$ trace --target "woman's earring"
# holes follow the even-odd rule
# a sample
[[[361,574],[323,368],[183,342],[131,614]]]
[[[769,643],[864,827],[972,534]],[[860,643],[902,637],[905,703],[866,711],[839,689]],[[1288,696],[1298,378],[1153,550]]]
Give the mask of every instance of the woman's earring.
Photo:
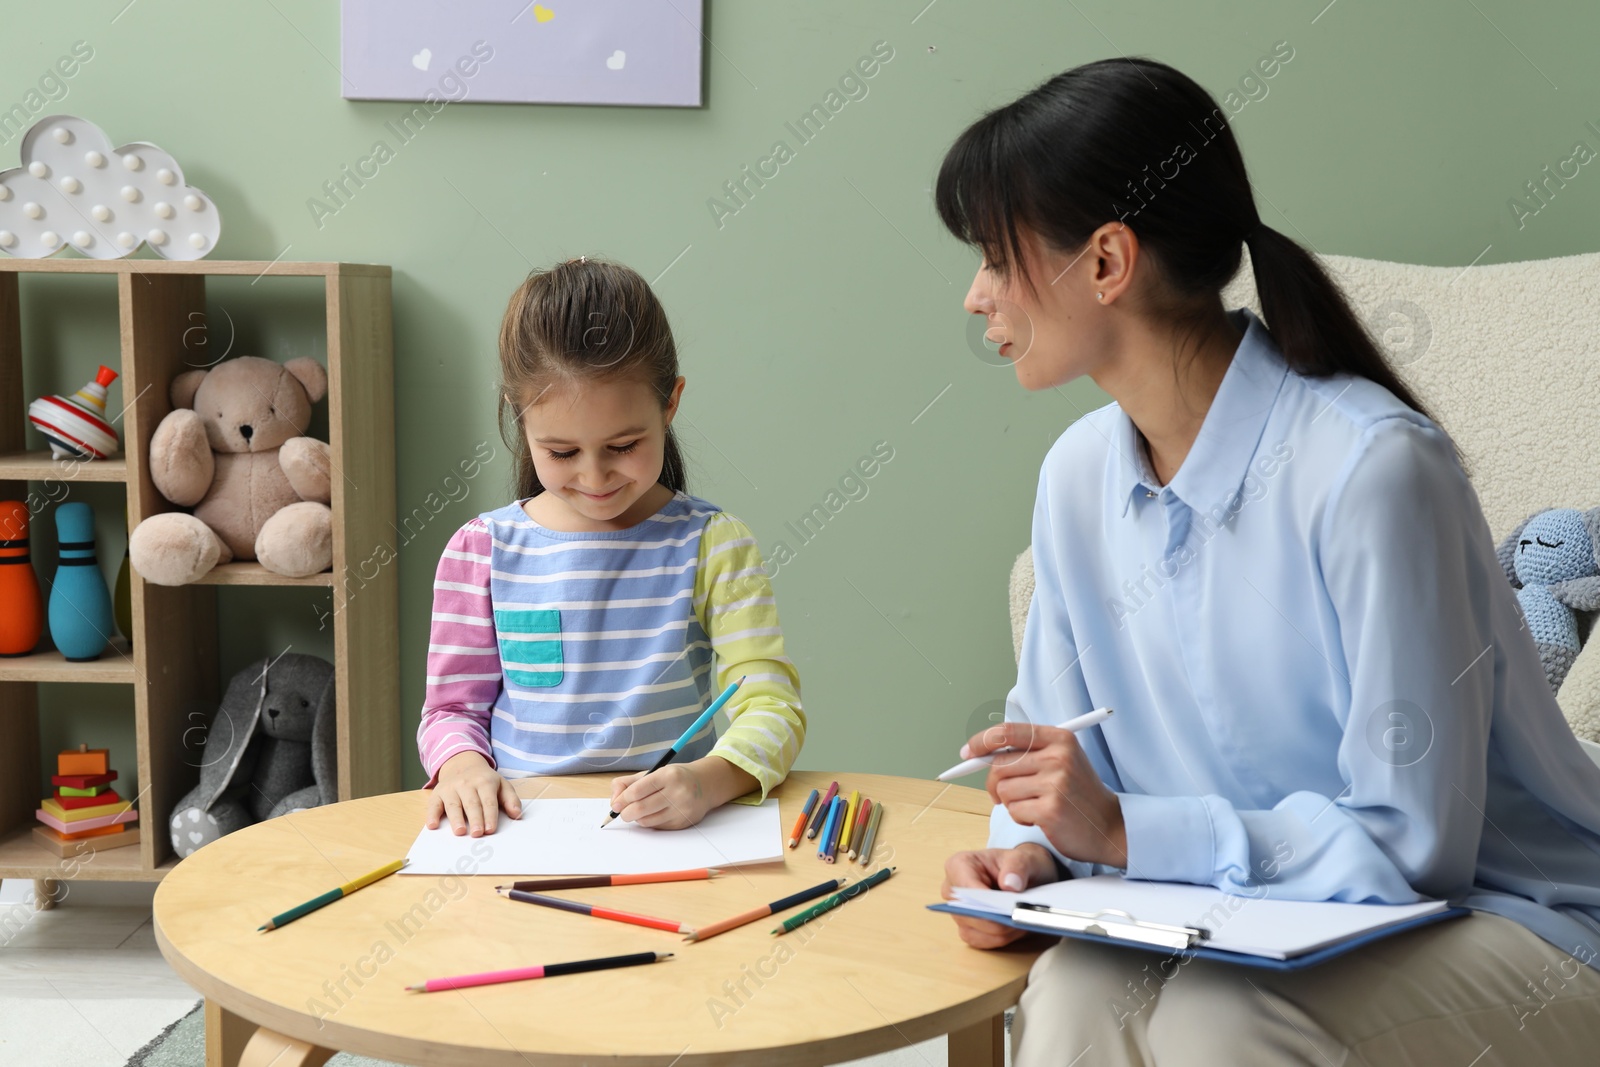
[[[1104,293],[1104,291],[1097,292],[1097,299],[1103,301],[1104,297]]]

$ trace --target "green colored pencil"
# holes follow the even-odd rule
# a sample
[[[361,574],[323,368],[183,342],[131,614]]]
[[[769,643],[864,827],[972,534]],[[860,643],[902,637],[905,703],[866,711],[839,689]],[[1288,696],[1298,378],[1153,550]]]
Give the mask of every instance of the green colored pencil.
[[[883,882],[894,872],[895,868],[889,867],[881,869],[863,881],[854,884],[787,920],[778,928],[771,931],[773,935],[786,934]]]
[[[269,931],[280,927],[396,872],[409,862],[408,858],[401,858],[338,887],[274,917],[258,928],[258,931]]]
[[[868,827],[857,858],[861,865],[868,866],[875,845],[879,827],[883,814],[883,805],[874,803],[870,816]]]

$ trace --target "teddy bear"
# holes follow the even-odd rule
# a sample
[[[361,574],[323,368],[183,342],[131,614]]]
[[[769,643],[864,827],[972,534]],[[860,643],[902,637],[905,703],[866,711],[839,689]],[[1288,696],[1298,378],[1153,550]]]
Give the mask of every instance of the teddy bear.
[[[311,358],[294,358],[285,363],[244,355],[209,368],[176,375],[170,388],[173,409],[158,425],[148,449],[151,480],[165,499],[193,513],[175,511],[149,516],[134,529],[128,541],[131,564],[147,582],[176,587],[197,581],[219,563],[254,559],[272,573],[302,578],[329,569],[333,557],[329,445],[304,434],[310,422],[312,405],[327,393],[327,372]]]
[[[1591,631],[1600,608],[1600,506],[1584,511],[1568,508],[1551,508],[1535,513],[1512,530],[1496,548],[1498,558],[1516,593],[1527,625],[1535,641],[1552,691],[1558,691]]]
[[[168,821],[174,851],[181,859],[222,835],[253,823],[337,800],[335,669],[331,663],[316,656],[286,653],[270,660],[260,659],[233,676],[207,731],[186,731],[197,736],[197,753],[188,757],[199,765],[200,782],[176,804]]]

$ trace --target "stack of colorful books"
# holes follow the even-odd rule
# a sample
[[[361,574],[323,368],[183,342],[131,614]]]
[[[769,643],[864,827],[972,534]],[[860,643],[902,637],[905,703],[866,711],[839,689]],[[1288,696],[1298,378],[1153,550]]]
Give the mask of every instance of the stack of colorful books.
[[[58,753],[57,773],[51,777],[55,795],[42,800],[36,816],[41,825],[33,829],[34,838],[43,847],[64,858],[90,852],[136,844],[139,839],[137,815],[130,800],[123,799],[110,785],[118,773],[108,767],[108,749],[93,749],[81,744],[78,749]]]

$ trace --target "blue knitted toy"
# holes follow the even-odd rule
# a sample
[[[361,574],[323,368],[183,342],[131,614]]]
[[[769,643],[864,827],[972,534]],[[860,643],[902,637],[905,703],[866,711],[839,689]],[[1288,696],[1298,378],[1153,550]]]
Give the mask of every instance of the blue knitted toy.
[[[1581,512],[1571,508],[1552,508],[1534,514],[1514,529],[1497,547],[1498,558],[1516,592],[1526,623],[1536,643],[1552,691],[1558,691],[1590,633],[1600,609],[1600,507]]]

